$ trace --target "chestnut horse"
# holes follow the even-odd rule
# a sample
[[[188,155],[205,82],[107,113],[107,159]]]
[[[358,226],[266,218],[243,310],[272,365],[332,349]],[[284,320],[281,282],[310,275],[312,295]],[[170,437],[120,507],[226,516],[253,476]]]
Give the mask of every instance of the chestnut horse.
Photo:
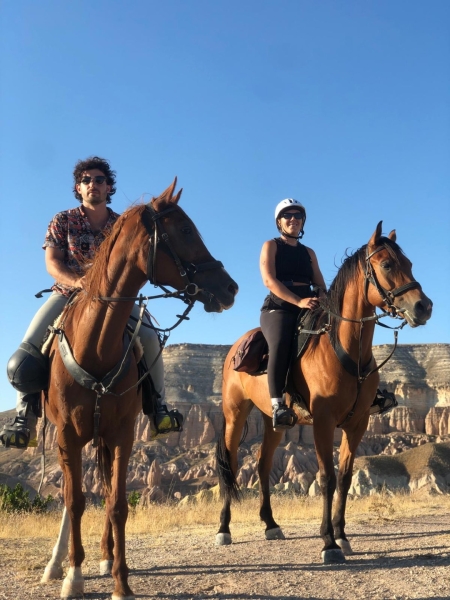
[[[178,205],[181,190],[174,196],[176,181],[162,194],[148,203],[130,208],[117,221],[109,237],[102,244],[92,266],[85,275],[85,291],[69,302],[61,317],[57,337],[64,335],[74,360],[97,382],[88,389],[79,384],[65,365],[56,338],[50,350],[50,376],[45,411],[57,430],[58,455],[64,478],[64,502],[70,525],[69,569],[62,586],[61,598],[83,597],[84,583],[81,566],[85,556],[81,538],[81,520],[85,507],[85,498],[82,492],[82,448],[91,440],[97,441],[99,466],[104,485],[106,508],[106,522],[101,544],[102,559],[101,568],[103,573],[111,571],[115,584],[113,600],[129,600],[135,597],[128,584],[128,569],[125,558],[125,528],[128,512],[126,493],[127,467],[133,443],[135,420],[142,407],[141,392],[138,386],[138,367],[132,352],[130,361],[126,360],[124,333],[137,294],[147,279],[162,286],[171,286],[202,302],[207,312],[219,312],[232,306],[238,288],[219,261],[214,261],[193,223]],[[47,568],[44,581],[61,574],[62,568]],[[115,372],[115,368],[126,363],[126,367],[109,384],[106,375]],[[62,542],[67,544],[68,532]]]
[[[318,328],[324,330],[323,334],[315,336],[300,359],[292,363],[293,382],[297,392],[302,396],[312,416],[314,438],[320,474],[320,486],[323,498],[323,514],[320,532],[324,542],[322,560],[326,563],[345,562],[344,555],[352,553],[345,531],[345,511],[347,495],[351,482],[355,453],[368,424],[370,408],[376,394],[379,378],[372,350],[372,342],[375,324],[379,317],[375,313],[375,307],[379,307],[393,316],[400,314],[411,327],[425,324],[431,315],[432,304],[413,277],[410,262],[396,243],[395,230],[386,237],[381,236],[381,221],[368,243],[345,260],[330,288]],[[240,491],[236,479],[238,464],[237,454],[243,429],[252,407],[257,406],[262,413],[265,429],[258,459],[258,470],[260,485],[260,516],[266,527],[266,539],[284,539],[283,533],[273,518],[270,500],[269,476],[274,452],[284,433],[274,431],[272,425],[272,409],[266,375],[254,376],[233,370],[233,358],[240,343],[252,332],[248,332],[233,345],[224,363],[223,380],[224,431],[217,444],[217,459],[221,491],[224,501],[220,519],[220,528],[216,538],[216,545],[230,544],[231,499],[240,499]],[[336,426],[341,426],[343,431],[337,481],[333,461],[333,439]],[[308,424],[295,404],[291,402],[291,406],[298,415],[300,424]],[[337,484],[337,501],[332,519],[332,503]],[[336,352],[347,355],[343,367]]]

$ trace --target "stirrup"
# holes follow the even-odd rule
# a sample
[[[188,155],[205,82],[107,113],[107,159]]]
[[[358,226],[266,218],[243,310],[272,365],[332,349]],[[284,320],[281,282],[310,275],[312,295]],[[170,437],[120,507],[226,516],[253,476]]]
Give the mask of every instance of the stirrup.
[[[16,417],[14,421],[11,425],[5,425],[0,434],[0,440],[1,444],[8,448],[8,447],[12,447],[20,449],[24,449],[28,447],[31,432],[27,424],[27,419],[24,417]]]
[[[273,407],[273,427],[274,431],[282,431],[293,428],[297,422],[298,418],[295,412],[289,407],[284,403]]]
[[[380,389],[377,389],[376,395],[374,400],[370,408],[370,414],[382,414],[398,406],[398,402],[393,392],[388,392],[385,388],[382,392]]]
[[[176,409],[168,410],[166,405],[158,406],[158,410],[154,416],[154,420],[156,432],[156,435],[165,435],[174,432],[179,432],[183,431],[182,424],[183,426],[183,415]]]

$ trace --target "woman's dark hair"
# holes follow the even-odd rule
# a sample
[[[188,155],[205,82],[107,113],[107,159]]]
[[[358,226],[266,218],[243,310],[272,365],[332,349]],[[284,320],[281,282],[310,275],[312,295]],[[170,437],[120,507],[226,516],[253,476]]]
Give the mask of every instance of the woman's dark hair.
[[[96,169],[100,170],[106,177],[107,186],[108,185],[112,187],[107,197],[107,204],[111,203],[111,196],[115,194],[116,190],[115,186],[116,182],[115,178],[116,172],[111,169],[109,162],[105,159],[96,156],[92,156],[84,160],[81,160],[76,163],[73,173],[74,183],[73,191],[76,198],[82,203],[82,197],[76,189],[76,185],[80,183],[84,172],[89,170]]]

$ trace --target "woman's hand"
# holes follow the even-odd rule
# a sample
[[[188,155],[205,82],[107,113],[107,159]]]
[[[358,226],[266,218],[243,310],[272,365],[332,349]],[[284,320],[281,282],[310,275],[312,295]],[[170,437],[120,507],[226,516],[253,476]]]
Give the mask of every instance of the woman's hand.
[[[319,307],[319,302],[318,298],[312,297],[308,298],[305,298],[301,299],[297,302],[297,306],[300,308],[304,308],[308,309],[313,310]]]

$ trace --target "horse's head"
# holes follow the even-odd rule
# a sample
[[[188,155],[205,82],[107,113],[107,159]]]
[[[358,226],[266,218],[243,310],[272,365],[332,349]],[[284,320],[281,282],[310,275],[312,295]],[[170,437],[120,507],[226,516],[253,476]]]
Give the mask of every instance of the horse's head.
[[[219,312],[232,306],[238,289],[237,283],[232,279],[219,261],[214,260],[204,243],[194,223],[178,205],[182,190],[174,195],[177,178],[160,196],[146,205],[142,218],[151,240],[147,265],[147,277],[152,283],[171,286],[179,290],[185,290],[193,299],[202,301],[206,312]]]
[[[414,278],[412,272],[412,264],[396,243],[396,234],[394,229],[387,237],[382,237],[381,230],[382,222],[380,221],[368,244],[365,262],[366,294],[369,301],[373,306],[377,306],[394,314],[398,313],[403,316],[411,327],[422,325],[431,317],[432,309],[432,301],[424,294],[420,285]]]

